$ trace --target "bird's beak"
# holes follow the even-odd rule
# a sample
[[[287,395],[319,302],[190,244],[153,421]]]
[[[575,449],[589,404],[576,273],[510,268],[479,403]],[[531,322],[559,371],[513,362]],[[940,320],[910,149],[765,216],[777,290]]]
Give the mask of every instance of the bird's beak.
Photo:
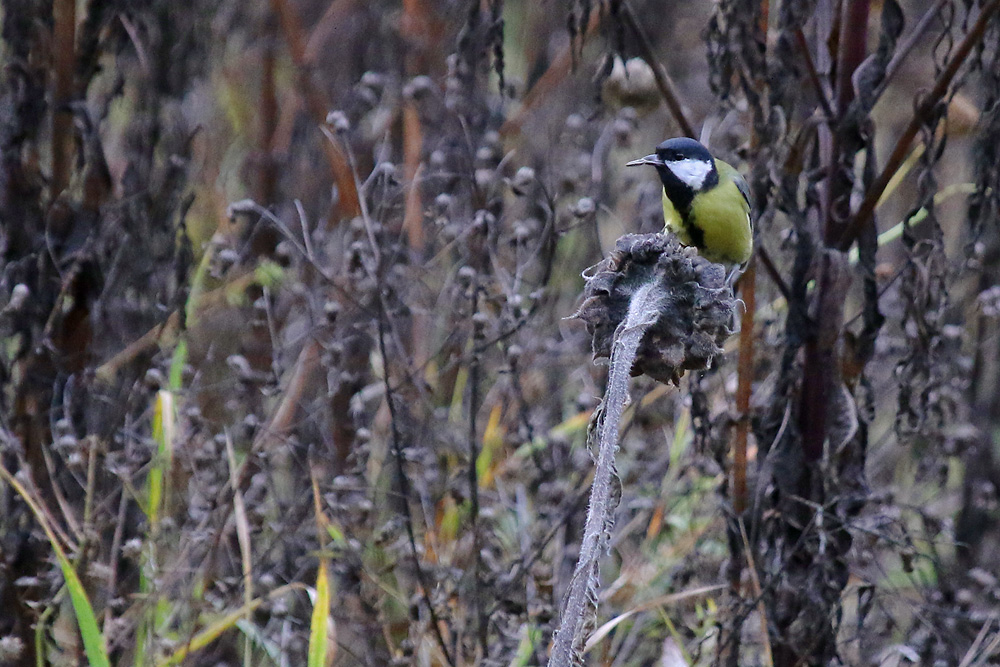
[[[644,165],[661,166],[665,163],[655,154],[653,154],[628,162],[625,166],[639,166]]]

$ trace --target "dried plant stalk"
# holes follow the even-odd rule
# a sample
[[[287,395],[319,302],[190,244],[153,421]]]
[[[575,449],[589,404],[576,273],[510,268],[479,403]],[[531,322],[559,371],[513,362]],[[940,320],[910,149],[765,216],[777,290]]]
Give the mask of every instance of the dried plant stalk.
[[[599,558],[613,523],[612,513],[616,504],[612,498],[612,485],[616,476],[614,458],[618,448],[618,430],[623,410],[628,400],[628,383],[631,368],[641,341],[647,330],[655,321],[656,306],[663,294],[654,281],[642,285],[630,302],[628,315],[616,331],[608,385],[602,405],[595,413],[589,430],[591,438],[597,433],[598,456],[594,481],[592,486],[584,537],[549,665],[554,666],[577,664],[579,660],[578,648],[584,642],[586,631],[594,621],[599,583]]]
[[[710,263],[693,250],[680,245],[673,235],[650,234],[622,236],[612,255],[590,270],[583,304],[575,316],[585,321],[592,336],[595,356],[610,356],[609,380],[602,403],[592,419],[588,436],[592,447],[596,435],[597,461],[581,548],[548,665],[554,667],[580,664],[580,650],[596,618],[597,593],[599,588],[599,558],[610,536],[617,499],[613,493],[616,474],[614,459],[619,448],[618,431],[622,413],[628,401],[628,377],[644,373],[661,381],[677,383],[686,369],[705,368],[722,349],[721,344],[730,335],[735,303],[721,266]]]

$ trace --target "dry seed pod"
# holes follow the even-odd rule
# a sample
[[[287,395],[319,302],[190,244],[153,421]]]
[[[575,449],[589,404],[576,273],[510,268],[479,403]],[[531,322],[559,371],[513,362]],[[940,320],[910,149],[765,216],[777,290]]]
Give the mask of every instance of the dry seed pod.
[[[651,280],[657,281],[660,294],[656,311],[656,322],[647,330],[632,368],[632,376],[646,374],[659,381],[677,384],[685,370],[705,369],[714,357],[722,352],[722,345],[733,329],[735,306],[734,294],[726,284],[724,267],[702,258],[695,249],[681,245],[675,235],[653,234],[625,235],[618,239],[615,250],[601,262],[585,271],[584,301],[575,316],[584,321],[591,336],[594,359],[610,357],[615,330],[627,315],[631,298],[637,289]]]
[[[661,98],[652,68],[642,58],[631,58],[627,62],[616,56],[610,73],[602,84],[602,97],[615,107],[632,107],[643,115],[657,108],[661,102]]]

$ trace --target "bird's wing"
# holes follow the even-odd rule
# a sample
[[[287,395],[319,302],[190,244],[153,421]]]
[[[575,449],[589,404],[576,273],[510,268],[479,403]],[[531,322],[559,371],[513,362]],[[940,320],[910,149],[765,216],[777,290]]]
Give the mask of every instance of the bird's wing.
[[[734,170],[733,179],[737,187],[747,203],[748,210],[752,211],[753,207],[752,197],[749,185],[745,178],[740,174]]]
[[[753,202],[749,184],[739,171],[723,160],[716,159],[716,166],[721,180],[728,178],[732,180],[745,200],[747,213],[752,216]]]

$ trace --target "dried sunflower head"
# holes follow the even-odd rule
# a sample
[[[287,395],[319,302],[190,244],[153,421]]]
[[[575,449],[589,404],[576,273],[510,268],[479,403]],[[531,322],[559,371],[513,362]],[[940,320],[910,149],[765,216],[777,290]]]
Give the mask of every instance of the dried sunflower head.
[[[595,359],[610,357],[615,331],[627,315],[632,295],[643,285],[653,280],[658,294],[655,313],[649,313],[656,322],[647,330],[632,368],[633,377],[644,373],[659,381],[677,384],[685,371],[706,368],[714,357],[722,352],[722,345],[733,330],[735,303],[733,292],[726,282],[725,268],[700,257],[695,249],[683,246],[673,235],[655,233],[622,236],[608,257],[585,272],[584,302],[574,316],[584,321],[592,338],[592,347]]]

